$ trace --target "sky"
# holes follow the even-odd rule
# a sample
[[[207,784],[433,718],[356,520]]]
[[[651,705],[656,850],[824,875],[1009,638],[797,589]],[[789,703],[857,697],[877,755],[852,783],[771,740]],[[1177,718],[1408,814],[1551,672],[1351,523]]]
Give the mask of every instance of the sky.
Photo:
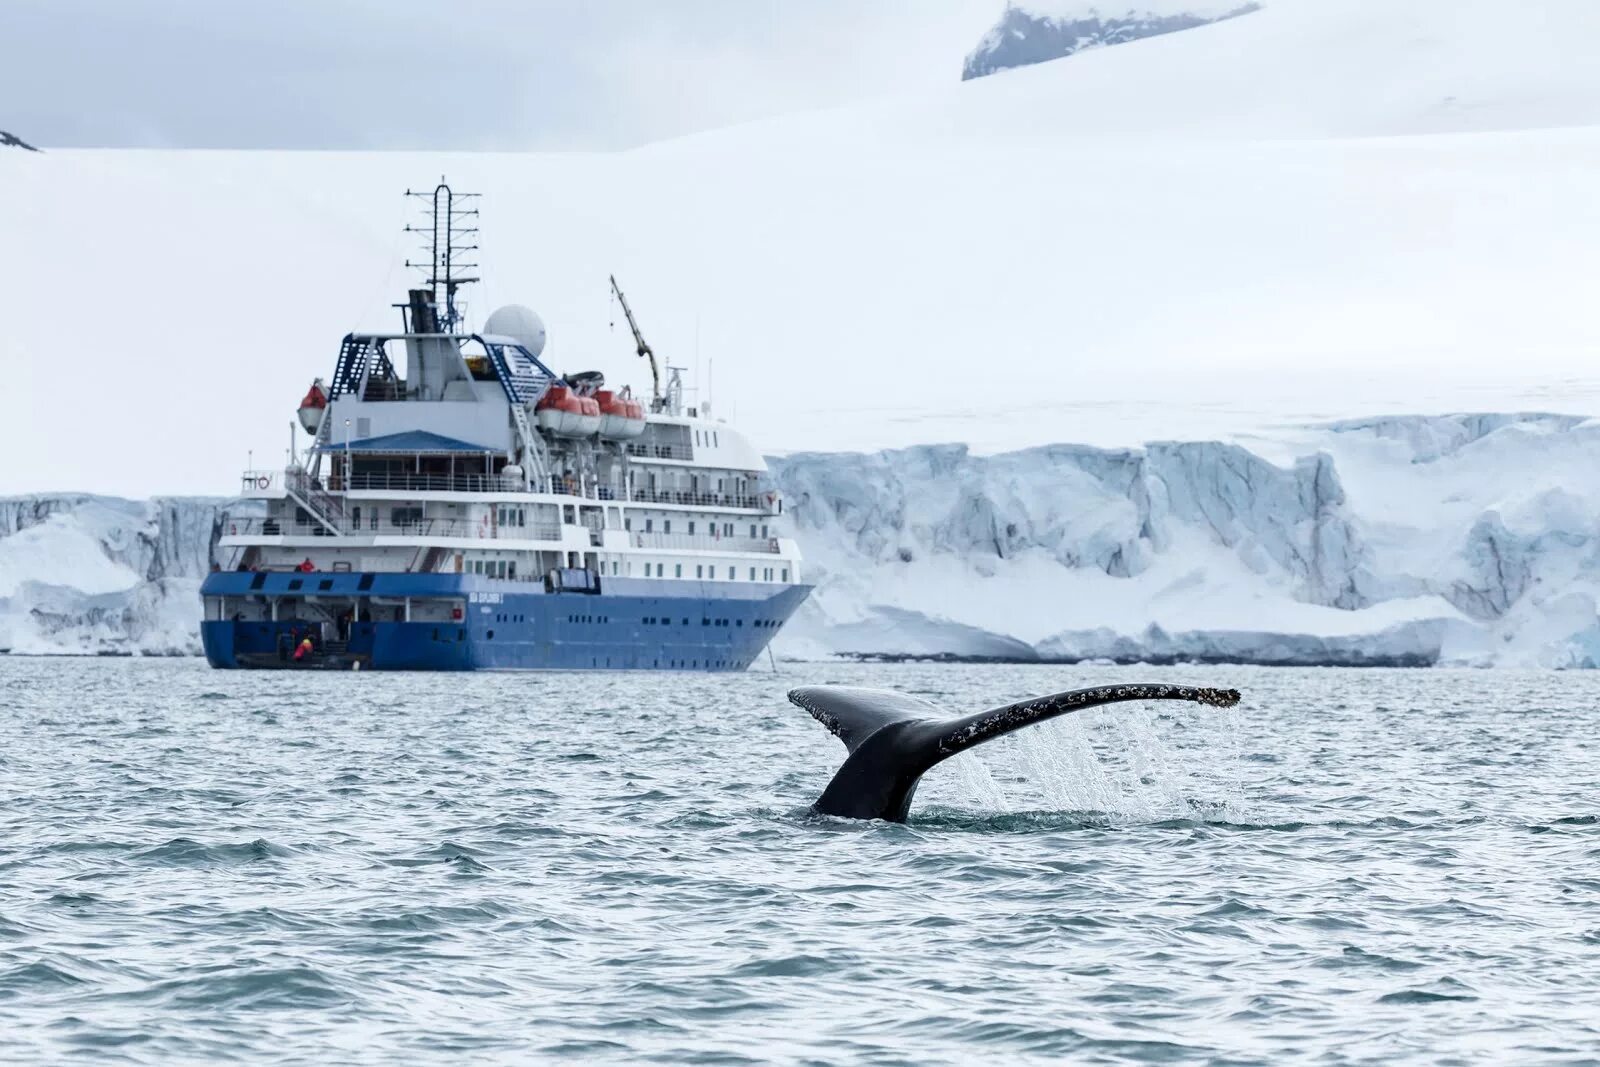
[[[260,4],[227,0],[3,0],[0,17],[0,127],[43,147],[533,150],[614,150],[785,112],[831,106],[960,79],[961,60],[1004,9],[1004,0],[436,0],[280,0]]]

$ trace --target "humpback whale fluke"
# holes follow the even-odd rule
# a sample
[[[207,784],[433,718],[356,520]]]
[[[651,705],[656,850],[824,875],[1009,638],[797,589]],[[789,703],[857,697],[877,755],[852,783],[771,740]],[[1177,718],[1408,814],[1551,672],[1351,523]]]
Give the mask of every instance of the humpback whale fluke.
[[[1044,696],[953,719],[929,701],[892,691],[840,686],[799,687],[788,694],[790,701],[803,708],[844,742],[850,754],[812,808],[821,815],[903,822],[921,776],[936,764],[968,748],[1032,724],[1082,709],[1115,702],[1143,700],[1184,700],[1221,708],[1235,706],[1241,697],[1237,690],[1170,685],[1134,684],[1086,688]]]

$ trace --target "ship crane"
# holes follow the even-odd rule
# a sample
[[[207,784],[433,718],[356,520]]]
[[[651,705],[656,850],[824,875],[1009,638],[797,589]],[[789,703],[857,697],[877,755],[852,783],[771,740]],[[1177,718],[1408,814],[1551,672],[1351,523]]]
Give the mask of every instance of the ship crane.
[[[621,306],[636,343],[637,355],[648,358],[652,374],[652,395],[651,410],[658,413],[664,410],[659,369],[654,352],[645,339],[615,278],[612,274],[610,280],[612,291]]]

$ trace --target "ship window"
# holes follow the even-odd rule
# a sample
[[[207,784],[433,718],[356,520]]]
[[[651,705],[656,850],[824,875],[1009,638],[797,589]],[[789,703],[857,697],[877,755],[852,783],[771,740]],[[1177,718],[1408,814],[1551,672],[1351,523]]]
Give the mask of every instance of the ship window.
[[[725,524],[724,535],[731,538],[734,534],[734,530],[733,523],[730,522]]]
[[[671,534],[671,524],[670,519],[665,519],[663,525],[663,532],[667,534]]]
[[[653,519],[647,518],[645,521],[645,532],[653,532]]]
[[[301,588],[302,584],[302,579],[291,579],[288,584],[288,588],[291,590],[297,590]]]
[[[352,508],[351,514],[354,527],[359,528],[361,521],[361,510],[359,506],[356,506]]]
[[[696,565],[696,578],[703,578],[703,565]]]
[[[765,538],[769,537],[769,528],[766,524],[761,527],[761,537]]]
[[[675,564],[675,577],[680,578],[682,577],[682,564]]]
[[[263,572],[254,576],[251,581],[250,590],[259,590],[263,588],[267,577],[267,573]]]
[[[782,582],[789,582],[789,571],[786,567],[782,571]]]
[[[692,520],[688,520],[687,533],[691,535],[695,534],[695,522]]]
[[[743,619],[738,619],[740,620],[735,620],[735,625],[741,627],[742,627],[743,623]]]
[[[728,571],[728,580],[735,580],[735,569],[733,566],[729,566]]]
[[[371,590],[374,580],[374,575],[370,573],[362,575],[358,583],[358,590],[363,591]]]
[[[625,531],[631,531],[631,518],[624,518],[623,523],[623,527]]]
[[[714,430],[711,435],[712,437],[712,443],[713,447],[719,447],[718,435]]]
[[[324,579],[319,582],[319,590],[324,591],[331,590],[333,585],[332,579]]]
[[[757,527],[753,523],[750,528],[750,536],[753,540],[756,536]]]
[[[708,618],[702,618],[702,626],[709,626],[712,621]]]
[[[515,561],[510,561],[507,566],[507,577],[513,579],[516,577],[516,565]]]
[[[487,639],[493,640],[495,633],[493,629],[489,629],[486,634]]]

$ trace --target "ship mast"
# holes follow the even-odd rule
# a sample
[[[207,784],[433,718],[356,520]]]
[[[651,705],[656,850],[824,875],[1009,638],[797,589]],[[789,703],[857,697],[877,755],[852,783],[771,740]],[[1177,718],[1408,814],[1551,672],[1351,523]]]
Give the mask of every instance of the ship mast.
[[[454,333],[464,317],[456,301],[456,291],[461,286],[479,281],[477,277],[457,275],[457,271],[477,269],[478,263],[459,262],[479,249],[476,240],[478,211],[476,207],[457,207],[456,200],[473,201],[482,194],[474,193],[454,194],[442,175],[440,182],[431,192],[406,190],[406,196],[429,201],[430,223],[426,226],[405,226],[405,232],[426,234],[430,260],[426,263],[406,261],[406,267],[427,270],[428,276],[425,280],[432,290],[434,309],[443,308],[443,314],[438,317],[438,330],[444,333]],[[412,330],[424,329],[418,324],[412,323]]]
[[[665,406],[661,391],[660,373],[654,352],[644,338],[633,314],[614,276],[610,275],[611,290],[620,304],[636,342],[638,356],[648,358],[652,374],[652,393],[651,410],[658,413],[664,410]]]

